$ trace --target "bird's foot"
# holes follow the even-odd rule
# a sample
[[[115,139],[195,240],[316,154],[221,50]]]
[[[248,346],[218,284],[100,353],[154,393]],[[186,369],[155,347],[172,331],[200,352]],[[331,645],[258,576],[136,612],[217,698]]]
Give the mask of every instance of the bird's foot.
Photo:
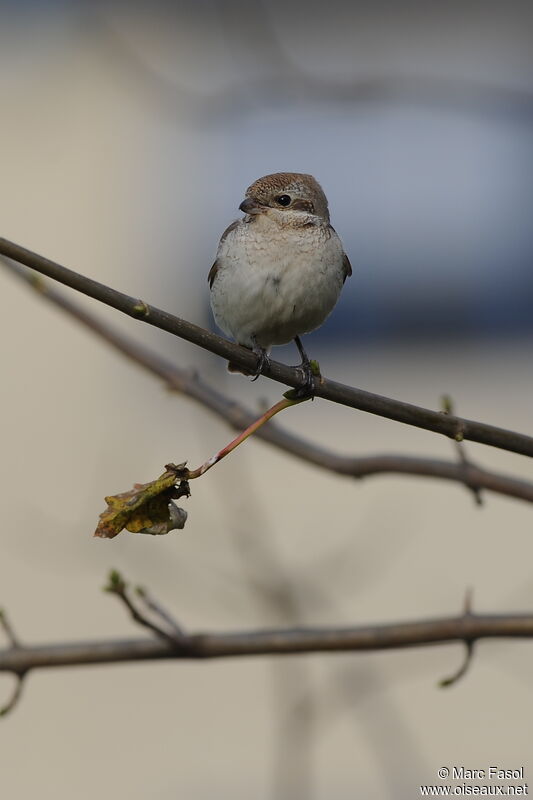
[[[300,398],[314,397],[316,390],[316,377],[315,366],[318,362],[312,362],[308,360],[303,362],[296,368],[301,372],[304,382],[302,386],[298,387],[295,391],[295,395]]]
[[[253,349],[252,347],[254,353],[258,359],[256,370],[253,374],[252,382],[256,380],[264,371],[270,367],[270,360],[267,354],[267,351],[259,345],[257,343],[254,338]]]
[[[316,391],[316,378],[320,379],[320,369],[317,361],[309,359],[301,343],[300,337],[295,337],[295,342],[301,355],[302,361],[298,368],[302,375],[304,380],[304,384],[295,390],[295,395],[300,398],[307,397],[313,398]]]

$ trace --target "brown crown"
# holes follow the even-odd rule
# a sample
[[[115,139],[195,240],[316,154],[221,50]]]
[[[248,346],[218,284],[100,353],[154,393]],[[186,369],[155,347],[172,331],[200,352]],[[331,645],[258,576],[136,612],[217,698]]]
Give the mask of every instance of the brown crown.
[[[246,191],[246,197],[253,197],[261,203],[269,204],[275,196],[285,193],[292,194],[304,201],[310,201],[315,213],[329,221],[329,216],[327,199],[320,185],[313,176],[306,174],[281,172],[261,177],[251,184]]]

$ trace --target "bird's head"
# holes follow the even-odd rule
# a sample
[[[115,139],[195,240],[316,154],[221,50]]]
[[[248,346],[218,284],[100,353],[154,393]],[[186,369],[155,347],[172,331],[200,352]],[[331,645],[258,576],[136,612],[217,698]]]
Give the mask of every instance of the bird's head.
[[[324,224],[329,224],[329,211],[326,197],[319,183],[311,175],[295,173],[277,173],[259,178],[247,189],[245,198],[238,208],[252,218],[259,215],[266,215],[271,219],[281,224],[293,225]]]

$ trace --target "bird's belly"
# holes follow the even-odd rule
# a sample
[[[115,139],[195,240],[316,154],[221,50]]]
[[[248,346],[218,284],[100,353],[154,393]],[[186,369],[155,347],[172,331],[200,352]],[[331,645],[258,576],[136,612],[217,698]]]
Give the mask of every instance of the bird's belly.
[[[286,255],[276,259],[271,252],[263,258],[256,251],[253,255],[253,269],[248,260],[234,261],[230,268],[222,270],[213,288],[212,305],[215,318],[220,327],[241,344],[252,346],[254,340],[264,348],[289,342],[297,335],[311,331],[321,325],[334,307],[342,287],[342,252],[329,259],[315,253],[309,254],[298,263],[298,259],[289,260]]]
[[[284,344],[290,341],[297,335],[310,332],[322,324],[333,308],[337,300],[340,289],[335,280],[331,281],[323,271],[308,269],[305,279],[295,270],[290,270],[281,275],[272,275],[266,280],[262,295],[262,309],[256,320],[256,338],[259,344],[265,347]]]

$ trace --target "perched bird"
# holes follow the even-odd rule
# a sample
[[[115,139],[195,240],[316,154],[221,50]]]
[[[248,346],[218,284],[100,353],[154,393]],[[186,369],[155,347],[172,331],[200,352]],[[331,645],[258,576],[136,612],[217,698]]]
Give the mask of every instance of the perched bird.
[[[301,367],[306,381],[304,392],[313,393],[314,381],[310,363],[299,337],[321,325],[335,306],[346,278],[352,274],[351,266],[340,239],[331,225],[326,197],[319,183],[310,175],[294,173],[277,173],[259,178],[247,189],[245,198],[238,208],[246,215],[231,224],[222,235],[214,263],[208,275],[214,318],[219,327],[239,344],[250,348],[258,357],[258,367],[254,375],[255,380],[268,364],[268,356],[271,346],[295,341],[302,360]],[[229,371],[244,371],[229,362]]]

